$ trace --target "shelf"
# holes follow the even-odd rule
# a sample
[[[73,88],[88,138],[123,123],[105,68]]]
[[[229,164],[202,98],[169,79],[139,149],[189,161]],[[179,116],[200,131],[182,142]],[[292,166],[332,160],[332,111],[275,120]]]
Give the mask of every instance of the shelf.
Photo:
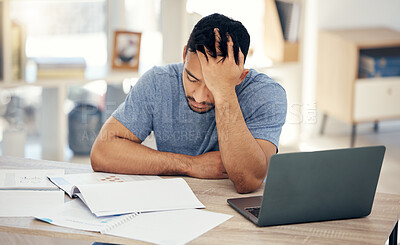
[[[384,27],[380,28],[375,28],[356,29],[340,30],[333,30],[325,31],[334,37],[338,37],[347,42],[353,43],[355,45],[360,49],[375,48],[381,48],[388,47],[399,46],[400,32],[396,32],[391,29]]]
[[[400,84],[400,76],[395,76],[391,77],[384,77],[366,78],[360,78],[356,79],[355,83],[382,83],[399,82]]]
[[[93,78],[74,78],[68,79],[58,78],[40,79],[34,82],[28,82],[24,80],[11,81],[6,83],[4,81],[0,81],[0,88],[14,88],[24,86],[38,86],[46,88],[56,88],[62,86],[76,85],[85,84],[93,81],[104,80],[109,84],[118,83],[122,83],[123,80],[131,78],[139,78],[139,72],[112,72],[105,77]]]

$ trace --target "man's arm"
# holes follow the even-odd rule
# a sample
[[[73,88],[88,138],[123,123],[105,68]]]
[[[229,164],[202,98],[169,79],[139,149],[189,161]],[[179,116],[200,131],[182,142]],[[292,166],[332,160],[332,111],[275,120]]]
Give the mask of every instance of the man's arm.
[[[222,99],[216,99],[215,107],[216,113],[216,120],[220,150],[223,163],[226,170],[236,189],[240,193],[247,193],[253,191],[259,187],[265,178],[270,157],[277,152],[275,145],[268,141],[260,139],[255,139],[247,127],[237,99],[235,91],[230,94],[226,94]]]
[[[137,137],[114,117],[110,117],[103,126],[92,148],[91,155],[91,163],[94,171],[99,171],[126,174],[170,175],[187,175],[200,178],[227,178],[226,172],[223,166],[219,152],[211,152],[197,156],[191,156],[166,152],[157,151],[142,145],[141,140]]]
[[[235,61],[233,49],[233,42],[230,36],[228,36],[228,56],[223,60],[219,57],[214,58],[207,55],[208,49],[205,56],[202,52],[197,52],[202,68],[203,75],[206,85],[213,95],[215,102],[215,112],[219,144],[222,160],[229,177],[234,184],[237,191],[241,193],[245,193],[253,191],[259,187],[265,178],[270,157],[276,153],[276,147],[270,142],[265,140],[255,139],[247,127],[241,111],[235,90],[235,86],[240,83],[243,78],[244,70],[244,54],[239,49],[239,64],[237,65]],[[220,40],[219,31],[215,29],[216,40]],[[217,50],[219,49],[217,41],[215,44]]]

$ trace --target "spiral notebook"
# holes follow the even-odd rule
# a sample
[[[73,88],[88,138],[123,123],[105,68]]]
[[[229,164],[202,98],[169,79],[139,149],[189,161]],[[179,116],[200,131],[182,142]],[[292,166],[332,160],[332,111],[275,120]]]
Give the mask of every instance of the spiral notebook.
[[[133,213],[124,215],[114,216],[97,217],[89,211],[85,205],[77,198],[54,209],[42,213],[35,216],[38,219],[55,225],[82,230],[100,232],[103,234],[111,235],[148,242],[159,244],[184,244],[192,240],[219,225],[232,217],[229,215],[194,209],[176,210],[156,212],[138,213]]]

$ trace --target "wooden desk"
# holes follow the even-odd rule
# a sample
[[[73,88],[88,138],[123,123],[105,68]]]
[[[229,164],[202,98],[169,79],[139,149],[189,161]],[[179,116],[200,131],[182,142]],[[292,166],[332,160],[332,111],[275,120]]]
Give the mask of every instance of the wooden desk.
[[[231,182],[227,180],[203,180],[185,177],[185,179],[201,202],[206,206],[206,210],[233,215],[231,219],[194,240],[190,244],[243,244],[247,243],[256,244],[384,244],[392,232],[391,239],[394,243],[397,238],[397,226],[400,215],[400,195],[377,193],[371,215],[365,218],[301,224],[269,227],[259,228],[228,206],[226,198],[239,197],[258,195],[262,195],[262,187],[254,193],[243,195],[236,193]],[[62,238],[127,244],[140,243],[139,241],[104,235],[97,233],[70,229],[48,224],[31,218],[0,218],[0,232],[9,232]],[[33,160],[20,158],[0,157],[0,168],[4,169],[19,168],[43,169],[58,168],[65,168],[66,174],[90,172],[93,170],[88,165],[59,162]]]

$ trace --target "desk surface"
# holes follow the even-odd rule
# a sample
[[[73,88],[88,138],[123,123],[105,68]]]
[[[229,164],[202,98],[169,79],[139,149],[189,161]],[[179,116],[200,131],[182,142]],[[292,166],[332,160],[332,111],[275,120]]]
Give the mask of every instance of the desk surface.
[[[233,215],[231,219],[194,240],[190,244],[243,244],[251,241],[251,244],[264,244],[268,243],[279,244],[361,244],[384,244],[400,216],[400,195],[377,193],[375,199],[372,212],[367,218],[300,224],[259,228],[228,206],[226,199],[229,198],[262,195],[262,188],[253,193],[244,195],[236,193],[230,180],[201,180],[188,177],[184,177],[200,201],[206,206],[206,210]],[[104,235],[97,233],[70,229],[48,224],[31,218],[0,218],[0,231],[62,238],[127,244],[140,243],[139,241]],[[0,169],[20,169],[24,168],[39,169],[64,168],[67,174],[91,172],[92,170],[89,165],[59,162],[43,161],[10,157],[0,157]]]

